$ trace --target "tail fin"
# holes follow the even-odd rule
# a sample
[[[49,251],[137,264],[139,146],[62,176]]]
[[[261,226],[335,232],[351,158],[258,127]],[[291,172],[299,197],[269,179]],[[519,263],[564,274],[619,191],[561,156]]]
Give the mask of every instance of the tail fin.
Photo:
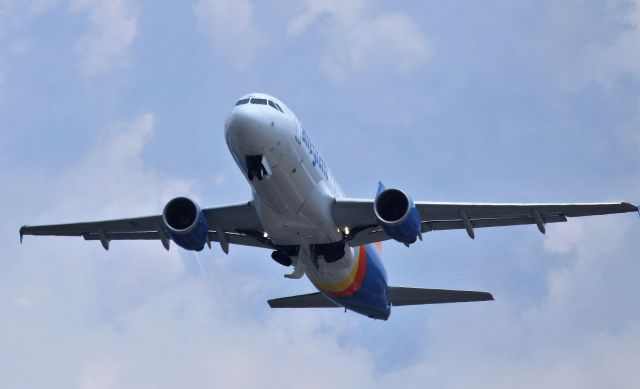
[[[462,302],[485,301],[495,300],[490,293],[485,292],[453,290],[435,289],[428,289],[401,287],[388,287],[388,299],[392,306],[418,305]]]

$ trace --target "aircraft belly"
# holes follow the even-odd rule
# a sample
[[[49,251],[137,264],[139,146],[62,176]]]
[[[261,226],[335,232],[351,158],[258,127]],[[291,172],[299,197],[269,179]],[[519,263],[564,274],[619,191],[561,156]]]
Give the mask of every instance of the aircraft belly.
[[[316,288],[324,292],[332,292],[337,293],[344,292],[354,281],[357,273],[358,257],[353,252],[351,248],[345,247],[345,257],[336,262],[336,266],[328,267],[321,267],[317,260],[309,258],[304,258],[305,273]]]
[[[310,171],[305,165],[304,160],[297,151],[293,138],[289,141],[281,142],[278,146],[271,149],[265,154],[272,172],[269,176],[260,181],[254,179],[251,183],[255,193],[256,209],[261,220],[272,241],[278,245],[295,245],[300,244],[301,240],[311,244],[335,242],[342,239],[342,235],[338,232],[332,217],[331,208],[334,198],[325,182],[317,180],[315,171]]]
[[[348,265],[338,270],[323,271],[322,266],[317,266],[317,261],[310,260],[305,265],[305,271],[308,277],[315,287],[333,301],[346,308],[367,316],[379,319],[386,320],[390,314],[390,308],[386,294],[387,282],[386,273],[375,248],[371,245],[357,247],[355,254],[348,248],[344,258],[339,261],[347,261]]]

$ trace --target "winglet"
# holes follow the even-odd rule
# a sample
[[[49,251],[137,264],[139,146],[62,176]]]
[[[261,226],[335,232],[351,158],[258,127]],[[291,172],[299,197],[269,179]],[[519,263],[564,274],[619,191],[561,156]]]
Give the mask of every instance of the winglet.
[[[638,205],[628,202],[621,202],[621,206],[622,205],[626,207],[631,207],[632,209],[635,208],[635,210],[640,216],[640,205]],[[630,212],[630,210],[626,210],[625,212]]]
[[[22,244],[23,240],[24,232],[24,228],[27,226],[22,226],[19,231],[20,235],[20,244]]]
[[[378,187],[377,191],[376,196],[377,197],[386,189],[382,181],[378,181]]]

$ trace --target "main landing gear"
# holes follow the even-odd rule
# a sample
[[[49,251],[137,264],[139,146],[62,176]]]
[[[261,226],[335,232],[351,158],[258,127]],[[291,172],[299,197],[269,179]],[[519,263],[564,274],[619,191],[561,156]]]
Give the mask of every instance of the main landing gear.
[[[277,250],[272,252],[271,256],[273,260],[286,267],[291,266],[293,262],[291,257],[284,252],[280,250]]]
[[[304,274],[304,265],[301,256],[304,257],[309,255],[309,251],[308,246],[306,249],[302,249],[298,246],[281,246],[271,254],[272,259],[285,267],[289,267],[293,265],[293,273],[283,275],[285,278],[294,279],[300,279]],[[293,257],[295,257],[295,263]]]
[[[345,256],[345,243],[341,241],[335,243],[310,245],[308,249],[308,256],[316,262],[322,257],[326,263],[333,263],[338,261]],[[298,257],[301,250],[299,246],[280,246],[277,250],[273,251],[271,255],[272,259],[278,263],[286,267],[291,266],[294,262],[292,257]]]
[[[247,175],[250,182],[255,178],[261,180],[268,174],[268,170],[265,166],[263,159],[263,155],[254,155],[250,156],[246,156]]]

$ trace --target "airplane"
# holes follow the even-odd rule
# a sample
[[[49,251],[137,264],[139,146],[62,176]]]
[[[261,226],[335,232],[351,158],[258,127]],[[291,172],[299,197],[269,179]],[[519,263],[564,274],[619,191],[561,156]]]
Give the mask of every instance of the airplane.
[[[241,97],[226,118],[224,128],[227,147],[252,189],[252,199],[247,202],[204,209],[188,197],[176,197],[168,202],[160,215],[112,220],[52,225],[24,226],[19,229],[21,243],[24,235],[81,236],[86,240],[100,241],[106,251],[113,240],[158,240],[169,251],[171,240],[182,249],[200,251],[216,242],[227,255],[231,244],[271,249],[271,258],[283,266],[293,268],[286,278],[299,279],[305,275],[319,292],[267,300],[271,308],[313,308],[340,307],[375,319],[388,320],[392,306],[416,305],[494,300],[489,292],[413,288],[388,286],[386,272],[376,245],[383,241],[394,240],[408,247],[430,231],[464,229],[472,240],[478,228],[534,224],[543,235],[548,223],[564,222],[571,217],[638,212],[638,207],[628,202],[575,204],[497,203],[455,203],[415,201],[401,189],[386,188],[380,181],[374,199],[358,199],[346,197],[331,171],[295,114],[279,99],[264,93],[251,93]]]

